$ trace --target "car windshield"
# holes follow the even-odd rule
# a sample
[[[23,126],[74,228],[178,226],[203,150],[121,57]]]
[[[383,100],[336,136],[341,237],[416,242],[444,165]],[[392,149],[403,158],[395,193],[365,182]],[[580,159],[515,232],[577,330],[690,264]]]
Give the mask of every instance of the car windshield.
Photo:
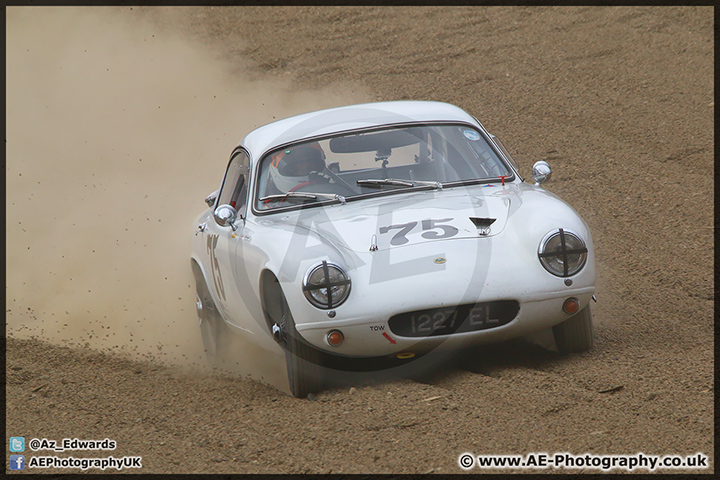
[[[295,144],[271,152],[262,159],[260,164],[255,208],[262,211],[335,200],[343,202],[359,197],[402,192],[419,188],[440,188],[476,181],[485,181],[512,176],[512,172],[499,157],[482,134],[471,126],[442,124],[395,127],[357,133],[346,133],[316,141]],[[302,192],[309,195],[295,195]]]

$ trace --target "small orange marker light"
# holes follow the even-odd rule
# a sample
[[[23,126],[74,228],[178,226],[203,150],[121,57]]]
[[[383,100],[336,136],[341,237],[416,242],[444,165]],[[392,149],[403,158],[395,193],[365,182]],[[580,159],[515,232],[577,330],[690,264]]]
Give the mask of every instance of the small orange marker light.
[[[579,308],[579,304],[576,298],[568,298],[564,303],[562,308],[565,313],[572,315],[578,312]]]
[[[339,331],[337,330],[333,330],[328,333],[327,338],[328,343],[332,346],[336,347],[342,344],[344,339],[344,338],[343,334]]]

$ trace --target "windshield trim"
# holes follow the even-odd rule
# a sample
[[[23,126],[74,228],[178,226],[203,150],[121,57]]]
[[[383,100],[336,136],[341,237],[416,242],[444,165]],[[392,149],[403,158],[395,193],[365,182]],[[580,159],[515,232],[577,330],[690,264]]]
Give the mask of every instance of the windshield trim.
[[[508,162],[484,129],[470,122],[458,121],[434,121],[432,122],[406,122],[393,124],[379,125],[364,128],[344,130],[323,135],[299,139],[274,146],[264,152],[255,163],[252,178],[254,185],[252,189],[252,197],[249,202],[253,215],[258,217],[327,205],[341,204],[337,199],[328,199],[302,203],[297,205],[273,208],[268,210],[258,210],[255,205],[259,195],[260,178],[261,173],[260,164],[270,153],[299,144],[319,141],[338,136],[359,133],[364,133],[408,126],[435,126],[439,125],[448,126],[469,126],[480,133],[510,174],[504,178],[505,182],[513,182],[517,176],[514,169]],[[437,190],[436,185],[417,185],[387,189],[344,197],[346,203],[372,198],[430,190]],[[442,190],[449,188],[482,184],[502,183],[503,179],[497,178],[475,179],[441,183]]]

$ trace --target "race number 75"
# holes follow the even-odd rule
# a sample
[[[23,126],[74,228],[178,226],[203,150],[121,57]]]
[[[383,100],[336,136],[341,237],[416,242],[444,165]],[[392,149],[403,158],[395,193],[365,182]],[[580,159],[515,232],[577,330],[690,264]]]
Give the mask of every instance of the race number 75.
[[[426,219],[421,222],[422,237],[429,240],[449,238],[458,234],[459,230],[452,225],[442,223],[454,220],[452,218],[445,218],[443,219]],[[409,223],[385,226],[379,228],[379,234],[386,234],[393,230],[399,230],[392,238],[390,244],[396,246],[404,245],[409,242],[407,235],[413,231],[418,224],[417,220]]]

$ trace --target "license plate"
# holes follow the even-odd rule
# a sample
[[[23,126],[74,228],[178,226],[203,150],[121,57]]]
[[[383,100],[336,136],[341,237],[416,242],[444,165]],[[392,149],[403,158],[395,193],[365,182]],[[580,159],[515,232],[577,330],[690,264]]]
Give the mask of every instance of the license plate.
[[[516,301],[497,301],[484,303],[464,305],[453,307],[438,308],[399,314],[392,317],[389,321],[390,331],[399,336],[418,337],[444,335],[488,329],[493,328],[509,323],[517,314],[520,308]]]

